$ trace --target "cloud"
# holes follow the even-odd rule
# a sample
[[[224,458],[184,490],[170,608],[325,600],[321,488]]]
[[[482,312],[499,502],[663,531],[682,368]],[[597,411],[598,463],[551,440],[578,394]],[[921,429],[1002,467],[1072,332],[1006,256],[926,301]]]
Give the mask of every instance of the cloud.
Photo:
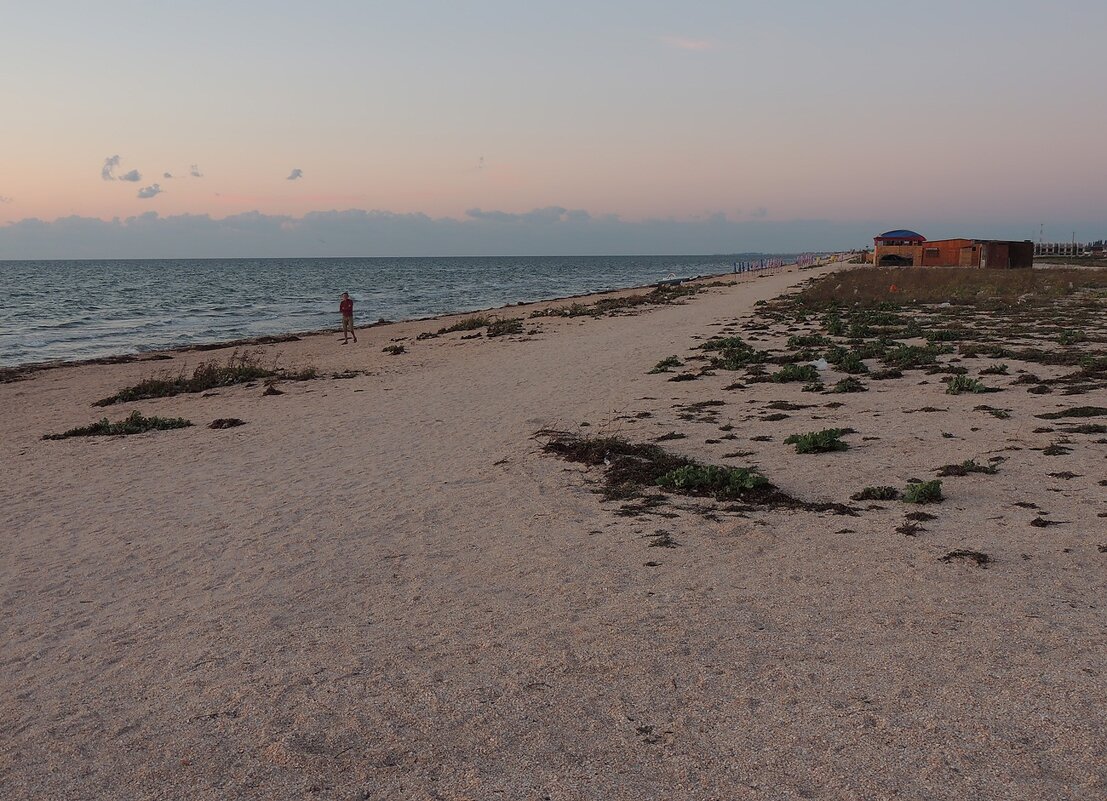
[[[558,206],[550,206],[535,209],[529,212],[519,214],[493,210],[485,211],[479,208],[474,208],[466,210],[465,214],[469,219],[501,223],[527,223],[548,224],[566,221],[580,222],[590,220],[589,212],[582,210],[571,210]]]
[[[756,208],[749,213],[750,217],[758,219],[767,217],[768,211],[766,207],[762,206]]]
[[[137,182],[141,181],[141,175],[139,171],[135,169],[133,169],[119,176],[119,180],[131,182]]]
[[[147,199],[152,198],[164,191],[157,182],[149,186],[140,188],[136,196],[141,199]]]
[[[707,51],[715,49],[715,44],[709,40],[697,39],[675,36],[663,36],[659,39],[664,45],[670,48],[691,51]]]
[[[286,180],[291,180],[289,181],[297,180],[303,177],[303,171],[299,168],[294,168],[291,172],[287,177]]]
[[[173,175],[169,172],[167,171],[163,173],[163,179],[172,179]]]
[[[219,218],[203,215],[159,216],[155,211],[124,219],[105,220],[73,216],[48,222],[32,218],[0,225],[0,253],[11,259],[186,258],[276,257],[553,255],[566,257],[619,254],[734,254],[758,252],[799,252],[813,249],[863,247],[875,233],[892,227],[887,220],[849,222],[814,220],[729,219],[721,215],[706,215],[697,219],[666,219],[626,220],[616,216],[550,206],[521,213],[473,208],[462,219],[378,210],[354,209],[312,212],[299,217],[252,212]],[[941,223],[925,219],[916,223],[934,236],[955,234],[965,225],[963,220]],[[988,226],[987,235],[1000,238],[1026,238],[1017,226],[1006,229]],[[1099,230],[1107,223],[1105,218],[1088,228]]]
[[[203,173],[199,170],[199,166],[195,164],[190,165],[189,173],[191,177],[198,178],[203,178]]]
[[[14,202],[13,198],[9,196],[0,195],[0,204],[9,204]]]
[[[113,173],[114,169],[118,166],[121,160],[120,155],[115,155],[106,158],[102,167],[101,174],[102,180],[108,181],[115,180],[115,177]]]

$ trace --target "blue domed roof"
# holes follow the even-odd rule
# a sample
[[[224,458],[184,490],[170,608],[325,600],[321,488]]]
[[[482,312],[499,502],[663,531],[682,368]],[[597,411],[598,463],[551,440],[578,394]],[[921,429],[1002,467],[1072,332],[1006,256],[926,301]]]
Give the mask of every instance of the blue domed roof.
[[[925,237],[918,233],[907,229],[898,229],[896,230],[888,231],[878,236],[879,239],[919,239],[925,241]]]

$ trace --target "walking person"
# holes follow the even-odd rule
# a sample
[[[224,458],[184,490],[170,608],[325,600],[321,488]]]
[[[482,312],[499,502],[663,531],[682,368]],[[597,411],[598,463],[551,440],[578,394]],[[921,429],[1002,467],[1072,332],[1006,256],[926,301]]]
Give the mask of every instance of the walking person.
[[[344,292],[341,297],[340,307],[340,311],[342,318],[342,330],[344,338],[341,344],[347,344],[351,336],[354,343],[357,343],[357,339],[353,321],[353,310],[354,304],[348,293]]]

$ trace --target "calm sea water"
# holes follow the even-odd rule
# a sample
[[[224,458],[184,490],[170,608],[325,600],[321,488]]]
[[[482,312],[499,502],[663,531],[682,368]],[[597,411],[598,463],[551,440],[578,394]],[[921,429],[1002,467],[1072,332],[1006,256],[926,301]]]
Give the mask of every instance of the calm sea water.
[[[361,324],[380,319],[399,320],[646,284],[673,274],[681,276],[727,272],[734,261],[755,258],[761,254],[737,254],[716,256],[399,258],[70,261],[0,261],[0,366],[58,359],[79,359],[138,352],[197,343],[337,326],[338,295],[347,290],[355,300],[356,320]]]

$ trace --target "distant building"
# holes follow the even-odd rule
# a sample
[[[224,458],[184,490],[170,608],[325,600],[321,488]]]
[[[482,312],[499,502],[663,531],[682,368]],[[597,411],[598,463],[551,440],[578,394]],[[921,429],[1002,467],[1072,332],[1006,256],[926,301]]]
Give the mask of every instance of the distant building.
[[[1032,268],[1035,248],[1032,240],[1016,241],[973,239],[962,238],[930,241],[916,232],[900,228],[874,237],[873,263],[878,266],[948,266],[1010,268]]]

